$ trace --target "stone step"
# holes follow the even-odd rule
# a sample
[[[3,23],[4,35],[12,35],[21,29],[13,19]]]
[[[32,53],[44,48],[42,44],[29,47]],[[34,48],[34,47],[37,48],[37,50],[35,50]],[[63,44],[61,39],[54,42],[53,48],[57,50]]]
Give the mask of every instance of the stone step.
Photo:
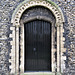
[[[55,75],[55,73],[49,72],[27,72],[23,74],[20,75]]]

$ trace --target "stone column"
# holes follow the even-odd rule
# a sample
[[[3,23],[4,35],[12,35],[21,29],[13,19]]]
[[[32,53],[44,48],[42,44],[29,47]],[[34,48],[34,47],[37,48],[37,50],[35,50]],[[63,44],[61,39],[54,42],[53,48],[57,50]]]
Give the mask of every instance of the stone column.
[[[16,26],[16,46],[15,44],[16,48],[16,73],[19,73],[19,26]]]
[[[59,26],[57,26],[57,72],[59,72],[59,56],[60,58],[59,53]]]
[[[25,65],[24,67],[25,61],[25,57],[24,59],[25,55],[25,46],[24,39],[25,41],[24,36],[25,38],[24,31],[24,25],[22,21],[21,25],[21,29],[20,36],[20,46],[21,52],[20,50],[21,54],[20,52],[21,57],[20,60],[21,61],[20,68],[20,73],[24,73],[24,69]]]

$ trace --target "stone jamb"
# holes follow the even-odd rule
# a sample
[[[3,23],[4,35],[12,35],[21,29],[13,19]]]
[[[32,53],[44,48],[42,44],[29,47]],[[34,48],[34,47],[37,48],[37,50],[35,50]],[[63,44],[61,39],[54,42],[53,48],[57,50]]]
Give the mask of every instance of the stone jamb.
[[[12,62],[12,66],[11,64],[10,69],[14,69],[10,71],[12,72],[10,73],[17,73],[15,72],[16,70],[16,62],[15,64],[16,58],[13,58],[17,56],[15,56],[16,54],[15,55],[16,51],[16,48],[15,50],[16,42],[15,44],[16,38],[15,34],[16,30],[15,32],[15,26],[14,26],[9,29],[13,31],[11,35],[10,33],[10,37],[13,38],[13,41],[10,42],[11,46],[12,44],[11,54],[10,52],[11,59],[9,59],[9,62]],[[12,54],[13,53],[15,54]]]
[[[19,72],[19,27],[17,25],[16,30],[16,42],[15,40],[16,44],[16,62],[15,60],[16,64],[16,72]]]

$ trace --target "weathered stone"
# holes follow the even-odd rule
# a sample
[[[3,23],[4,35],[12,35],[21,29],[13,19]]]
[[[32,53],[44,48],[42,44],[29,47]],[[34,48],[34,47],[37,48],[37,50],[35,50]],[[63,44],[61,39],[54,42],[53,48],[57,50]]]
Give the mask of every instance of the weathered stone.
[[[11,32],[9,28],[10,28],[11,24],[12,25],[10,21],[11,21],[11,18],[12,14],[17,6],[23,1],[25,0],[0,0],[0,75],[8,75],[8,74],[10,70],[9,68],[10,64],[9,66],[9,61],[6,62],[6,60],[9,60],[9,54],[11,51],[11,46],[12,45],[8,44],[11,40],[10,40],[9,36]],[[64,26],[64,30],[65,44],[66,49],[67,49],[65,54],[67,58],[66,63],[69,63],[65,65],[67,65],[66,70],[65,70],[63,75],[75,75],[75,65],[71,65],[74,64],[75,64],[75,56],[74,58],[75,54],[74,56],[75,50],[75,21],[74,23],[75,19],[75,10],[74,12],[75,8],[75,1],[73,0],[51,0],[54,2],[60,7],[64,14],[65,20]],[[5,63],[7,64],[4,64]]]

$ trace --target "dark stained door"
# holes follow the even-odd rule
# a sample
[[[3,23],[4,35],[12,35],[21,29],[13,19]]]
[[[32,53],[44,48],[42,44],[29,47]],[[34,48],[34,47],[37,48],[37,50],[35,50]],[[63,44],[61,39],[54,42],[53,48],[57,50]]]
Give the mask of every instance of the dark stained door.
[[[25,65],[25,71],[51,71],[51,24],[48,22],[41,20],[33,20],[35,21],[31,21],[29,22],[24,24],[25,32],[24,31],[25,34],[25,38],[24,36],[25,40],[25,63],[24,61]]]

